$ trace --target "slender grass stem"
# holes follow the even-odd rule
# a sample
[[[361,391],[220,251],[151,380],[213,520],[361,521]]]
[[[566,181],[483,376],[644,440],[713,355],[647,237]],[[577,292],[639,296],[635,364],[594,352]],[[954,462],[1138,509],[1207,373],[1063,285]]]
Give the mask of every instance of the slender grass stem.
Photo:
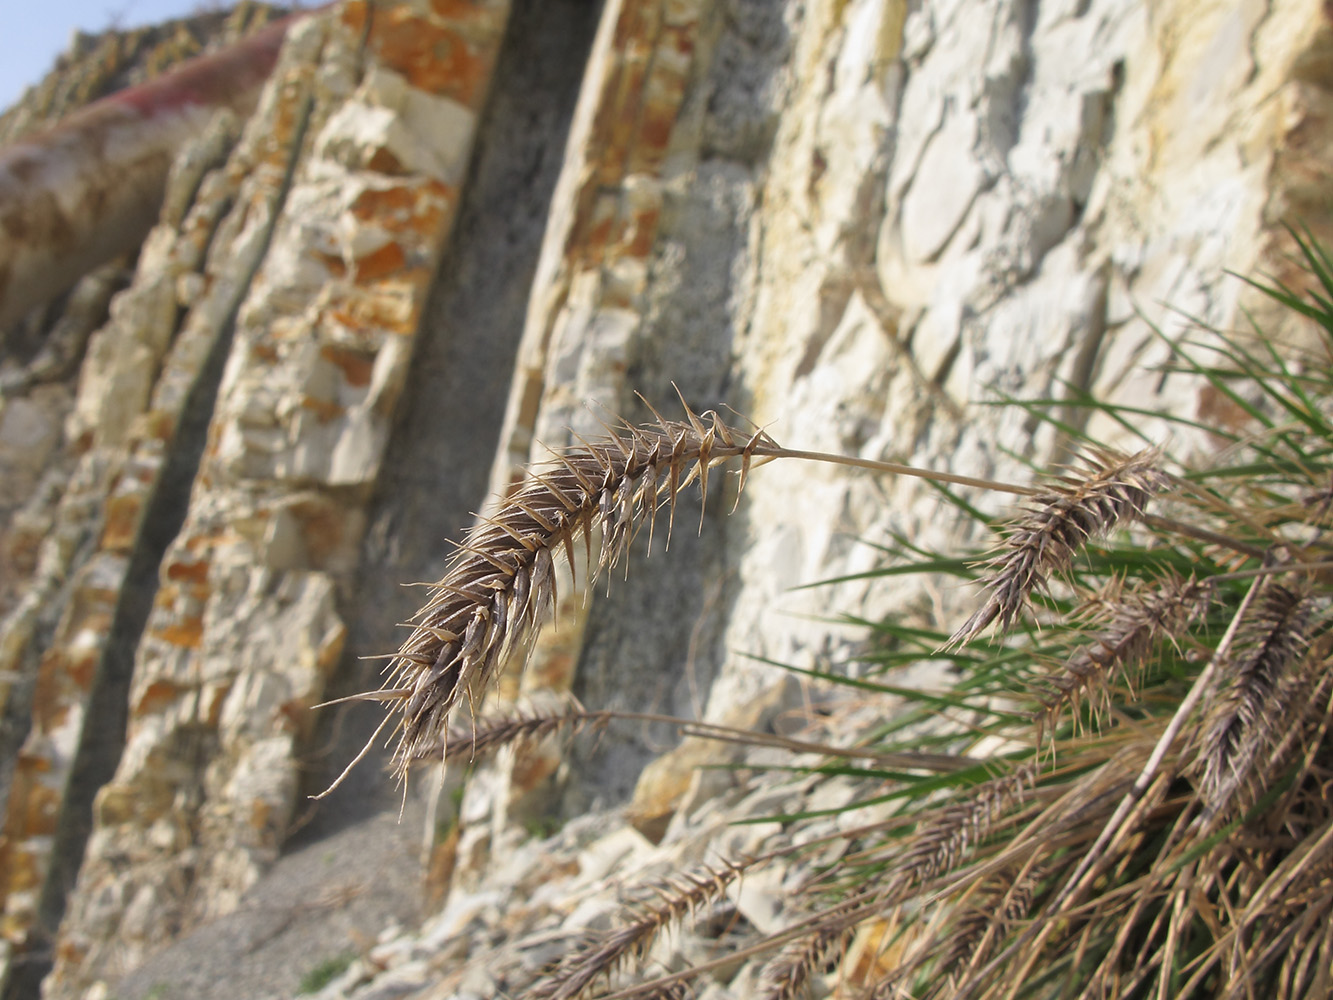
[[[753,452],[758,457],[791,458],[840,465],[905,476],[936,482],[973,487],[985,490],[1023,496],[1033,496],[1042,493],[1040,489],[998,481],[930,470],[898,463],[873,460],[822,452],[791,449],[779,447],[771,448],[760,447]]]

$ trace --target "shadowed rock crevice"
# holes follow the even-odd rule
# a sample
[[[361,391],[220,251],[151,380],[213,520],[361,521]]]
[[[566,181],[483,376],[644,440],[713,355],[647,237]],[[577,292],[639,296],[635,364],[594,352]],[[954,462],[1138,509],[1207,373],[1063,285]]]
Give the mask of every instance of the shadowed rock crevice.
[[[669,420],[680,417],[679,394],[696,410],[730,405],[743,413],[749,407],[745,385],[734,377],[733,354],[737,328],[752,290],[750,233],[776,126],[780,84],[791,46],[785,10],[769,3],[734,0],[704,13],[698,84],[685,100],[675,134],[700,136],[699,150],[664,167],[662,220],[649,265],[641,318],[627,350],[626,388],[642,393]],[[683,496],[669,550],[660,532],[647,559],[647,537],[638,540],[627,564],[633,568],[601,583],[592,602],[573,691],[585,705],[702,718],[713,683],[726,656],[723,634],[737,582],[730,560],[734,539],[746,536],[743,515],[727,516],[734,501],[734,484],[720,476],[710,482],[707,508],[700,520],[696,488]],[[559,808],[565,817],[580,815],[594,803],[611,804],[629,800],[644,766],[679,740],[670,726],[616,728],[607,741],[578,741],[567,752],[569,782]],[[636,400],[622,415],[632,422],[651,421],[652,413]]]
[[[423,591],[403,584],[439,579],[451,552],[449,541],[458,539],[484,501],[532,281],[588,51],[602,8],[596,0],[521,0],[513,9],[450,247],[445,251],[426,309],[402,409],[380,476],[358,576],[345,615],[349,630],[346,658],[328,693],[333,698],[375,685],[381,661],[359,660],[396,649],[406,633],[396,626],[417,611]],[[398,793],[381,769],[387,755],[377,752],[365,761],[293,839],[300,845],[380,810],[398,808]],[[378,705],[322,711],[313,743],[320,756],[309,761],[304,791],[320,792],[362,746],[383,715]]]

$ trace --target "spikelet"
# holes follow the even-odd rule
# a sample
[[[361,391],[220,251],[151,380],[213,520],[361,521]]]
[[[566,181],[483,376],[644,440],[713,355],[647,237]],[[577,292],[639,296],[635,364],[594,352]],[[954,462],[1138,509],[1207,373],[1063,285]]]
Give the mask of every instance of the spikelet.
[[[399,742],[394,761],[399,778],[405,776],[411,762],[438,745],[459,702],[483,690],[495,678],[507,653],[524,645],[555,605],[555,562],[562,554],[573,564],[576,541],[588,547],[593,576],[619,562],[636,530],[645,522],[651,535],[657,510],[666,505],[672,521],[679,491],[697,478],[706,499],[709,469],[722,462],[740,460],[742,486],[753,458],[778,451],[776,443],[762,431],[747,434],[729,427],[712,411],[699,416],[687,410],[685,423],[658,418],[656,425],[626,428],[603,439],[571,448],[536,470],[494,513],[471,528],[440,582],[433,586],[427,605],[412,619],[413,630],[387,668],[388,678],[379,697],[400,702]],[[590,557],[595,535],[601,539],[595,561]]]
[[[1229,795],[1251,770],[1262,747],[1269,743],[1283,723],[1277,692],[1290,666],[1306,649],[1313,603],[1304,588],[1290,587],[1269,581],[1237,638],[1235,654],[1227,662],[1219,696],[1208,721],[1201,756],[1204,797],[1213,812],[1222,807],[1222,797]]]
[[[907,848],[896,856],[886,877],[881,902],[885,904],[897,902],[907,890],[952,869],[960,859],[985,838],[995,820],[1024,795],[1036,777],[1036,763],[1027,763],[1012,772],[974,786],[966,799],[943,809],[916,831]]]
[[[525,995],[530,1000],[572,1000],[583,993],[601,976],[609,975],[627,959],[644,957],[658,934],[707,903],[719,898],[754,862],[729,862],[718,868],[707,867],[677,876],[640,892],[645,902],[631,908],[631,920],[597,937],[586,946],[562,959],[555,969],[540,979]]]
[[[526,746],[560,732],[572,735],[588,729],[602,729],[611,722],[614,713],[607,711],[588,711],[577,705],[568,705],[557,709],[528,709],[490,715],[474,720],[472,725],[452,727],[445,736],[442,747],[438,740],[427,749],[420,751],[413,761],[437,761],[462,756],[469,764],[483,759],[508,746]]]
[[[809,935],[798,939],[782,950],[763,972],[763,1000],[794,1000],[809,993],[811,977],[840,961],[854,932],[854,927],[847,920],[833,919],[826,925],[816,927]]]
[[[1127,673],[1145,662],[1161,640],[1176,641],[1207,606],[1210,588],[1192,577],[1185,580],[1170,576],[1151,589],[1127,592],[1118,587],[1099,598],[1098,604],[1105,613],[1106,624],[1072,654],[1059,672],[1042,678],[1041,682],[1048,690],[1043,696],[1045,721],[1052,730],[1062,707],[1074,704],[1085,692],[1101,690],[1113,673]]]
[[[1045,588],[1051,576],[1068,568],[1075,554],[1088,540],[1105,535],[1126,519],[1142,516],[1151,497],[1170,481],[1160,467],[1160,451],[1151,448],[1128,457],[1100,449],[1083,456],[1089,470],[1085,476],[1064,476],[1047,491],[1032,496],[1009,532],[999,553],[988,561],[984,587],[990,593],[986,601],[951,637],[947,645],[956,646],[972,640],[997,619],[1002,630],[1009,630],[1034,591]]]

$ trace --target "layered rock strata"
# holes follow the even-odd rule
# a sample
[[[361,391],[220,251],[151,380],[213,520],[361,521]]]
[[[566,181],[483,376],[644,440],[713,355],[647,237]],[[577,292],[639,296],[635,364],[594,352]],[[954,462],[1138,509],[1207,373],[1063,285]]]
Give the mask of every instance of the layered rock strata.
[[[229,157],[225,137],[212,152],[226,162],[204,179],[189,216],[157,230],[135,283],[113,306],[113,323],[95,335],[69,434],[99,457],[118,444],[128,453],[89,493],[102,514],[93,553],[76,568],[82,584],[43,658],[34,723],[19,759],[6,831],[6,933],[21,946],[52,889],[45,862],[61,839],[60,798],[107,719],[96,714],[98,689],[114,672],[118,632],[134,636],[125,747],[113,779],[100,790],[81,880],[90,892],[76,896],[57,958],[56,989],[119,974],[185,926],[228,909],[275,855],[291,821],[298,784],[298,751],[327,676],[339,661],[346,628],[336,609],[338,587],[350,584],[368,502],[399,398],[427,290],[451,222],[508,9],[506,4],[476,4],[438,14],[424,6],[352,4],[295,25],[269,89]],[[168,550],[146,569],[160,578],[155,594],[132,577],[146,537],[162,531],[162,497],[198,482]],[[177,439],[179,413],[202,397],[208,424],[194,468],[177,461],[192,445]],[[135,624],[129,584],[153,597]]]
[[[637,391],[670,416],[673,380],[696,408],[730,401],[785,444],[1013,479],[1067,456],[1063,437],[1020,409],[984,405],[1002,396],[1051,399],[1061,420],[1085,419],[1071,403],[1083,391],[1216,423],[1236,417],[1206,386],[1164,368],[1195,319],[1231,328],[1251,301],[1225,271],[1285,270],[1283,220],[1329,232],[1323,207],[1333,28],[1316,0],[1227,4],[1182,0],[793,1],[610,0],[603,6],[531,290],[490,481],[502,492],[541,447],[597,431],[601,406],[638,419]],[[97,798],[96,827],[62,933],[50,997],[92,995],[183,928],[230,909],[275,855],[293,816],[307,706],[322,697],[348,626],[342,599],[370,553],[391,554],[404,529],[387,515],[366,538],[435,258],[448,233],[468,160],[470,138],[502,33],[526,30],[501,4],[349,4],[294,31],[259,114],[225,163],[243,175],[203,271],[172,278],[192,317],[225,284],[236,316],[226,364],[183,525],[157,567],[161,582],[134,654],[125,757]],[[970,596],[921,583],[892,587],[858,581],[793,593],[793,586],[870,569],[888,531],[947,549],[968,541],[930,489],[864,474],[778,462],[754,473],[735,516],[716,510],[567,616],[502,691],[571,690],[591,705],[669,711],[752,725],[791,724],[818,693],[784,680],[765,660],[806,666],[843,660],[860,636],[830,616],[950,618]],[[420,938],[395,937],[326,996],[482,996],[519,987],[545,942],[607,917],[609,895],[638,868],[707,861],[731,812],[807,803],[805,791],[742,786],[695,769],[711,752],[691,743],[660,756],[672,733],[611,731],[596,751],[544,747],[483,772],[463,792],[458,826],[439,808],[435,863],[454,874],[443,912]],[[73,432],[161,442],[176,439],[116,412],[90,365]],[[115,621],[127,565],[102,562],[77,613]],[[539,856],[521,826],[541,814],[587,815]],[[770,894],[733,903],[755,928],[782,925],[780,876]],[[80,724],[58,713],[35,730],[70,756]],[[706,987],[717,996],[747,996],[754,969],[736,966]],[[95,651],[113,626],[70,620],[60,633]],[[1145,415],[1139,430],[1163,440],[1168,424]],[[1095,434],[1123,443],[1124,429],[1092,424]],[[455,470],[411,484],[426,495]],[[436,427],[443,447],[467,425]],[[187,343],[188,319],[162,365]]]
[[[533,439],[564,440],[562,426],[596,427],[577,402],[590,397],[630,411],[636,388],[663,406],[667,378],[692,379],[695,360],[722,382],[692,381],[690,400],[706,405],[723,393],[784,443],[1021,481],[1026,459],[1045,465],[1065,458],[1065,441],[1020,410],[984,406],[1001,395],[1071,401],[1084,390],[1152,410],[1222,422],[1238,418],[1200,381],[1164,371],[1174,341],[1203,321],[1230,329],[1256,300],[1224,272],[1269,269],[1290,278],[1281,223],[1294,211],[1318,234],[1329,224],[1312,200],[1329,182],[1316,152],[1330,93],[1319,71],[1333,38],[1320,5],[924,3],[866,0],[783,7],[735,2],[705,11],[672,4],[671,13],[693,21],[691,43],[662,29],[659,54],[672,67],[688,52],[685,92],[628,121],[671,121],[671,133],[623,154],[608,140],[627,74],[654,62],[636,28],[667,17],[659,4],[608,5],[575,132],[591,138],[572,154],[535,287],[494,482],[502,488]],[[918,484],[779,463],[757,471],[724,534],[721,566],[696,551],[683,569],[651,560],[562,624],[547,655],[541,640],[527,674],[598,705],[680,707],[697,661],[660,642],[653,629],[690,634],[717,675],[697,699],[709,719],[761,723],[794,711],[764,659],[806,666],[841,659],[857,634],[827,624],[836,613],[946,620],[969,596],[932,587],[853,583],[792,594],[794,584],[868,570],[888,529],[946,549],[967,541],[934,494]],[[364,965],[326,996],[478,997],[521,988],[560,947],[605,916],[630,870],[648,877],[710,860],[727,840],[701,835],[723,810],[732,819],[809,807],[802,792],[735,789],[695,768],[720,756],[689,743],[644,767],[622,830],[575,823],[535,862],[519,831],[498,822],[554,775],[571,816],[615,784],[626,755],[621,743],[589,764],[578,750],[545,746],[468,791],[453,896],[422,938],[395,938]],[[781,873],[763,881],[775,890],[740,902],[741,926],[781,927]],[[674,598],[675,575],[720,587],[708,603],[721,629]],[[706,984],[707,996],[750,996],[757,967],[746,965]],[[1209,447],[1148,416],[1142,433],[1182,448]],[[506,893],[549,869],[572,873],[561,890]],[[861,947],[832,982],[874,957]],[[1128,445],[1124,430],[1107,424],[1092,431]],[[602,851],[622,859],[600,883]],[[633,827],[665,843],[655,855]],[[493,927],[515,930],[496,951]],[[658,968],[681,961],[664,947]],[[598,175],[603,153],[618,172]],[[1086,420],[1071,404],[1059,417]]]

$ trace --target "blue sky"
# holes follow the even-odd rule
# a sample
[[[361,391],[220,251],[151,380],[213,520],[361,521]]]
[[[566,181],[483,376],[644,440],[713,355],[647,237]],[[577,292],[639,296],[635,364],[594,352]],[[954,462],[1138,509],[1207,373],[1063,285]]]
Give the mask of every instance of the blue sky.
[[[12,13],[5,17],[4,31],[0,33],[0,108],[8,107],[16,100],[26,86],[37,82],[51,67],[57,55],[64,51],[75,28],[94,33],[112,26],[130,27],[182,16],[200,8],[207,9],[221,5],[205,0],[60,0],[31,0],[21,5],[22,13]]]

